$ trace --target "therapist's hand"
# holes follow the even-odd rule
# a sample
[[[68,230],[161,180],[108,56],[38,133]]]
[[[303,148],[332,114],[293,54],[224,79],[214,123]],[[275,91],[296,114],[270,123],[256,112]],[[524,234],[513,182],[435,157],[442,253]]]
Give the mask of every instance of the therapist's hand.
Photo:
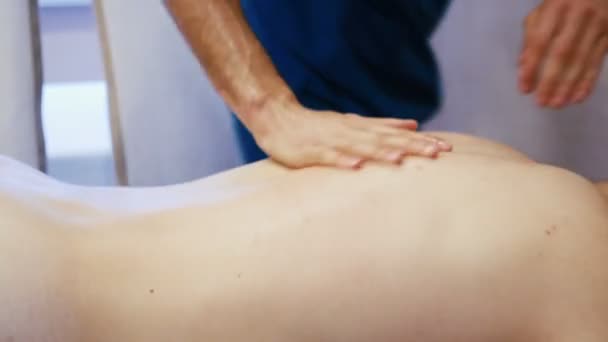
[[[519,83],[520,89],[525,93],[534,93],[540,106],[559,108],[585,100],[593,91],[600,73],[608,47],[608,0],[544,0],[541,4],[526,17],[524,45],[520,58]]]
[[[319,165],[350,169],[360,168],[366,161],[375,161],[399,164],[407,154],[434,158],[439,152],[451,150],[451,146],[443,140],[417,132],[417,123],[412,120],[368,118],[352,114],[344,114],[328,111],[313,111],[298,105],[268,107],[254,122],[248,126],[260,147],[273,159],[288,167],[299,168]]]

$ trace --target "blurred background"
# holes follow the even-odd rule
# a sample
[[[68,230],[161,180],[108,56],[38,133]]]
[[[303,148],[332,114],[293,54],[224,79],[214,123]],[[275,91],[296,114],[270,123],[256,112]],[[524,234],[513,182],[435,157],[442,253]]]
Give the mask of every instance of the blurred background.
[[[0,153],[18,159],[63,181],[77,184],[147,186],[179,183],[203,177],[241,164],[228,110],[215,92],[160,0],[2,0],[0,6]],[[540,161],[566,167],[593,179],[608,178],[608,161],[604,147],[608,142],[608,100],[604,95],[608,89],[608,78],[605,71],[593,96],[583,104],[559,111],[541,109],[517,90],[517,59],[522,39],[522,21],[526,14],[538,4],[539,0],[455,0],[433,39],[443,78],[444,99],[442,109],[424,129],[457,131],[494,139],[519,149]]]
[[[7,54],[0,62],[3,68],[4,97],[0,97],[0,133],[0,152],[30,164],[63,181],[86,185],[119,185],[146,186],[179,183],[212,174],[241,164],[227,109],[214,91],[160,0],[115,1],[111,0],[8,0],[0,4],[0,20],[3,12],[8,33],[0,37],[0,48],[5,45]]]
[[[93,4],[91,0],[39,0],[39,10],[44,86],[43,84],[42,119],[45,138],[48,174],[60,179],[81,184],[116,185],[115,167],[112,152],[108,104],[101,48]]]

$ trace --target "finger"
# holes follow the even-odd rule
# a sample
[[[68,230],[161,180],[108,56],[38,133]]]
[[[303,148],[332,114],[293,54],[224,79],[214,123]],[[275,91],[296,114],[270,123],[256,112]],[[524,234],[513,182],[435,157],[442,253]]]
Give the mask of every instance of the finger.
[[[375,132],[370,129],[362,129],[360,130],[351,132],[352,136],[347,138],[346,142],[352,142],[356,141],[362,143],[358,147],[357,153],[361,153],[364,156],[372,158],[376,160],[383,160],[389,162],[394,162],[394,159],[386,159],[381,151],[385,149],[395,150],[407,155],[417,155],[431,157],[436,156],[442,149],[439,143],[435,140],[423,134],[397,130],[395,134],[388,134]],[[376,149],[374,152],[363,150],[364,146],[370,146]]]
[[[369,127],[362,127],[363,130],[380,135],[389,136],[401,136],[408,137],[412,132],[405,132],[400,129],[396,129],[392,127],[380,125],[377,125]],[[429,142],[438,146],[439,150],[444,151],[448,151],[452,149],[451,145],[441,138],[426,134],[419,134],[419,138]]]
[[[565,70],[562,71],[561,77],[550,101],[550,106],[558,108],[570,104],[573,100],[576,87],[578,82],[584,73],[586,64],[593,51],[593,43],[597,41],[601,31],[600,21],[592,17],[592,12],[586,10],[581,12],[579,18],[581,18],[578,23],[579,27],[577,34],[571,37],[572,41],[573,51],[572,56],[568,58]]]
[[[596,84],[602,69],[606,53],[608,49],[608,36],[602,36],[598,41],[593,50],[591,58],[589,62],[590,67],[586,71],[580,82],[575,98],[576,102],[581,102],[590,95]]]
[[[336,146],[336,150],[341,153],[345,155],[350,155],[355,156],[364,160],[372,160],[381,162],[392,163],[397,163],[400,156],[393,156],[386,153],[386,149],[384,149],[380,146],[363,140],[359,140],[357,141],[353,141],[349,143],[344,143]]]
[[[420,155],[432,157],[438,152],[430,153],[438,149],[434,145],[418,141],[413,141],[413,139],[399,145],[389,143],[384,140],[376,138],[372,140],[367,136],[359,136],[359,139],[350,139],[348,143],[344,142],[335,147],[341,152],[348,155],[352,155],[360,157],[366,160],[370,160],[387,163],[396,164],[400,164],[405,156],[409,154],[416,155]],[[427,146],[430,146],[431,152],[423,148]]]
[[[436,136],[424,133],[423,135],[426,137],[429,137],[434,139],[437,141],[438,141],[439,148],[440,148],[442,152],[449,152],[453,150],[453,145],[444,139]]]
[[[525,40],[525,61],[520,69],[520,87],[522,91],[527,93],[535,90],[536,76],[539,72],[542,62],[546,55],[550,46],[553,37],[556,33],[561,22],[562,12],[562,6],[548,6],[543,10],[538,12],[535,22],[530,25],[526,31]]]
[[[601,27],[599,19],[590,18],[585,28],[576,53],[571,62],[570,66],[567,70],[557,91],[555,96],[562,100],[555,100],[562,105],[577,102],[577,95],[581,90],[581,82],[586,72],[592,67],[591,63],[595,45],[597,44],[601,33]]]
[[[440,152],[448,152],[452,150],[452,145],[443,139],[435,136],[429,135],[424,133],[420,133],[416,135],[416,139],[420,139],[433,144],[437,147]]]
[[[318,160],[317,164],[321,166],[325,166],[336,167],[344,169],[352,169],[354,170],[359,169],[363,166],[364,160],[363,158],[346,153],[331,148],[327,148],[322,150],[318,153]]]
[[[548,105],[556,107],[562,103],[553,102],[553,97],[560,83],[563,74],[564,74],[576,51],[576,42],[582,23],[582,16],[575,13],[566,16],[565,24],[563,30],[556,37],[551,45],[550,49],[540,75],[537,91],[537,97],[539,104],[546,106]]]
[[[416,135],[407,137],[401,136],[385,136],[381,138],[382,144],[385,148],[399,149],[406,155],[414,155],[428,157],[435,157],[443,150],[439,145],[426,139],[424,136]]]
[[[417,130],[419,126],[418,127],[418,122],[416,120],[406,119],[403,120],[399,119],[385,118],[375,119],[375,118],[371,120],[373,120],[377,123],[381,125],[402,129],[415,130]]]
[[[365,124],[372,123],[396,128],[412,130],[418,130],[418,121],[410,119],[386,118],[378,118],[364,117],[359,115],[353,114],[347,114],[347,116],[358,123],[363,123]]]
[[[526,63],[528,54],[529,44],[530,40],[528,38],[531,33],[534,26],[536,25],[539,14],[539,8],[534,10],[525,18],[523,28],[524,34],[524,38],[522,41],[522,45],[520,54],[518,62],[518,66],[522,66]]]
[[[403,161],[407,153],[406,152],[399,149],[394,149],[385,147],[381,148],[378,149],[378,154],[383,157],[382,158],[383,161],[397,165],[400,165]]]
[[[383,147],[387,148],[396,149],[401,151],[406,155],[415,155],[429,157],[435,157],[438,153],[442,151],[442,146],[434,140],[422,134],[411,133],[406,135],[402,134],[396,135],[381,135],[376,138]]]

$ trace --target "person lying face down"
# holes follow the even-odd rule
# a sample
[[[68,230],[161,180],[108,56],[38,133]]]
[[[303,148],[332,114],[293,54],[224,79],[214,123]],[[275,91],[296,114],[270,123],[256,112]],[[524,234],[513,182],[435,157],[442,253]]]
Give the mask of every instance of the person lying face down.
[[[536,163],[508,147],[473,137],[438,133],[456,148],[434,160],[410,158],[400,167],[370,165],[357,172],[320,168],[288,170],[268,160],[195,182],[175,186],[138,189],[91,188],[62,184],[6,158],[0,164],[0,341],[346,341],[350,342],[403,341],[608,342],[608,206],[598,187],[578,175],[556,167]]]

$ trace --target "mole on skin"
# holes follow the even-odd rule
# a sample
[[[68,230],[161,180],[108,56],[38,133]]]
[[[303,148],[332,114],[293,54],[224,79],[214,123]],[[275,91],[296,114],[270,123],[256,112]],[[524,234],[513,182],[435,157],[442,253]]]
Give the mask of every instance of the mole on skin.
[[[553,232],[557,232],[557,227],[558,229],[557,225],[552,225],[549,229],[545,230],[545,234],[549,236],[552,235]]]

